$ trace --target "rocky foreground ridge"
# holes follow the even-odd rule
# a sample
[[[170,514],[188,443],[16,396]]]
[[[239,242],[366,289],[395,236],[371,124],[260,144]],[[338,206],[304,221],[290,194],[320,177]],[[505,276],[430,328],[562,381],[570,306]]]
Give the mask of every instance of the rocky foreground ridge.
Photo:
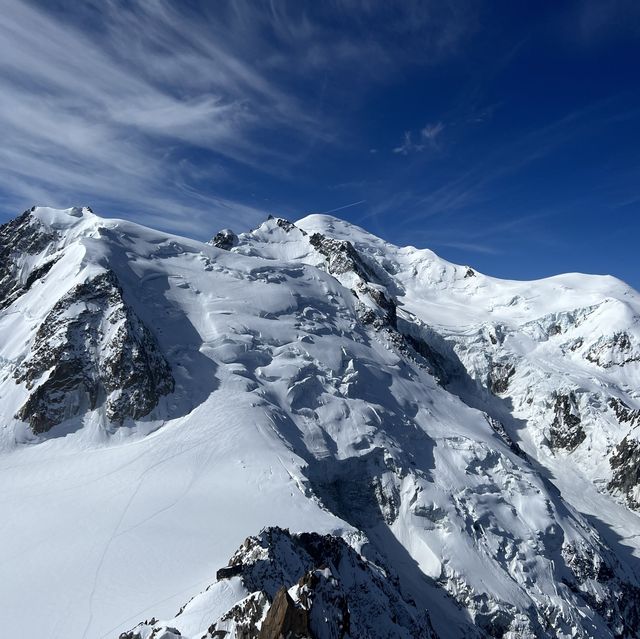
[[[274,639],[282,636],[293,639],[362,636],[374,638],[396,637],[401,638],[423,637],[427,639],[435,637],[427,614],[417,610],[414,602],[406,601],[399,591],[397,579],[358,554],[342,538],[314,533],[293,534],[278,528],[268,528],[257,536],[247,538],[229,561],[229,566],[217,570],[217,581],[182,607],[177,616],[169,622],[147,621],[120,635],[120,639],[148,639],[152,637],[183,637],[178,627],[190,626],[208,601],[232,579],[245,596],[211,623],[203,636],[207,639],[230,636],[251,639]]]

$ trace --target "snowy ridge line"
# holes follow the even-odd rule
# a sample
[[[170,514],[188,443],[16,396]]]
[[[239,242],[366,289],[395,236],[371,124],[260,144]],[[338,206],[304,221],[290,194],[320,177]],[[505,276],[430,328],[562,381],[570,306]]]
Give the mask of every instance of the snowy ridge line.
[[[159,232],[126,221],[102,219],[87,208],[60,210],[38,207],[0,227],[0,474],[11,523],[0,531],[8,588],[2,590],[7,632],[56,637],[126,636],[131,638],[270,637],[286,630],[309,637],[635,637],[640,626],[640,583],[638,579],[640,440],[638,436],[640,344],[638,293],[613,278],[570,274],[527,283],[489,278],[470,267],[450,264],[426,249],[398,248],[335,216],[313,215],[294,223],[274,217],[248,233],[219,232],[209,244]],[[132,628],[113,624],[139,610],[152,610],[156,618]],[[176,615],[193,583],[211,583]],[[26,601],[48,601],[44,614],[32,615]],[[215,572],[231,558],[231,573]]]

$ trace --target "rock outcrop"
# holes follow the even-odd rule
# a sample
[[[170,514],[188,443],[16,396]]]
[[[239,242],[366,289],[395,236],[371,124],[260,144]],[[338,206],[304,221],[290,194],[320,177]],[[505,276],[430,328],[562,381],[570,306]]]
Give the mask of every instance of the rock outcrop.
[[[609,489],[623,496],[630,507],[636,510],[640,510],[640,441],[628,434],[615,449],[609,460],[612,471],[612,477],[608,484]]]
[[[74,287],[56,303],[38,329],[30,355],[14,372],[16,383],[24,383],[31,394],[15,416],[29,424],[35,434],[41,434],[67,419],[80,415],[104,402],[107,418],[113,423],[122,424],[126,418],[141,419],[156,406],[160,397],[173,391],[174,383],[169,366],[161,353],[154,337],[125,301],[115,274],[109,269]]]
[[[58,238],[54,231],[44,229],[37,220],[33,219],[31,209],[18,217],[0,226],[0,310],[9,306],[29,288],[38,279],[45,276],[55,262],[55,259],[50,259],[39,266],[31,266],[27,258],[42,253]]]
[[[575,392],[570,392],[566,394],[560,393],[554,393],[554,417],[549,432],[549,440],[550,446],[554,449],[563,449],[571,451],[583,442],[586,436],[581,424],[581,419],[576,397]]]
[[[210,242],[214,246],[221,249],[225,250],[229,250],[238,243],[238,239],[235,233],[229,229],[223,229],[216,234]]]
[[[615,366],[624,366],[627,364],[640,361],[640,347],[632,337],[626,331],[619,331],[612,335],[600,338],[589,348],[585,355],[587,360],[605,369]]]
[[[225,572],[219,572],[220,580],[184,607],[176,618],[167,622],[143,622],[127,633],[121,634],[121,639],[150,639],[176,627],[180,633],[181,614],[188,614],[189,606],[203,606],[198,597],[208,596],[227,579],[239,578],[248,594],[229,611],[208,625],[203,639],[223,637],[227,639],[341,639],[360,637],[371,639],[436,639],[427,615],[418,611],[414,604],[404,599],[396,583],[378,566],[364,559],[340,537],[310,533],[291,534],[288,530],[275,527],[265,529],[257,536],[247,538],[230,560]]]

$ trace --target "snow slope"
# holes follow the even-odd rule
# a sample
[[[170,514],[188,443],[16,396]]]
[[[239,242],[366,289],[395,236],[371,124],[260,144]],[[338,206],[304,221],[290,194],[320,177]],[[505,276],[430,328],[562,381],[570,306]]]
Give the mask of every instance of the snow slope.
[[[189,636],[198,636],[253,589],[215,576],[243,540],[268,525],[343,537],[399,590],[385,595],[427,614],[437,636],[582,637],[636,636],[640,618],[640,586],[636,574],[640,520],[634,510],[638,495],[637,422],[639,361],[638,294],[615,279],[571,274],[534,282],[504,282],[443,261],[430,251],[395,247],[346,222],[327,216],[310,216],[294,224],[274,218],[247,234],[217,236],[211,245],[164,234],[125,221],[101,219],[88,209],[35,209],[0,229],[0,477],[4,518],[1,528],[3,626],[8,635],[87,638],[114,637],[151,615]],[[213,583],[220,596],[198,598],[197,619],[174,615],[189,598]]]
[[[635,442],[640,415],[640,296],[626,284],[612,277],[568,274],[530,282],[498,280],[443,261],[430,251],[393,246],[345,222],[317,215],[300,220],[299,226],[309,232],[318,231],[352,241],[360,253],[391,273],[398,288],[396,300],[408,317],[416,317],[427,325],[426,339],[445,354],[459,359],[469,379],[456,379],[448,386],[469,404],[486,411],[510,425],[509,432],[532,458],[539,462],[563,489],[563,494],[574,493],[573,503],[583,512],[600,517],[625,539],[635,534],[638,518],[609,499],[601,500],[591,483],[603,490],[612,480],[611,455],[627,436]],[[554,413],[558,395],[575,395],[575,407],[585,438],[576,446],[552,446]],[[514,367],[506,388],[487,394],[501,370]],[[614,482],[608,490],[633,506],[633,500]],[[623,336],[624,345],[616,344],[616,336]]]

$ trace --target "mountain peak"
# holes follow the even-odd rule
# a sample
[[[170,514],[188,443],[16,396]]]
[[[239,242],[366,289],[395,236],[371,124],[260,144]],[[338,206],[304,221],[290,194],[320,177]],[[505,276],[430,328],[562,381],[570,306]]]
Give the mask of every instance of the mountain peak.
[[[72,207],[65,209],[57,209],[49,207],[35,206],[30,209],[31,217],[37,220],[44,225],[50,228],[63,229],[76,225],[80,221],[89,217],[98,218],[89,207]]]
[[[209,245],[123,221],[98,218],[88,208],[57,211],[43,206],[0,227],[0,476],[19,526],[0,530],[0,547],[7,548],[5,606],[13,611],[32,598],[50,601],[50,615],[12,624],[8,632],[44,636],[60,626],[70,636],[152,636],[261,636],[275,628],[322,636],[316,619],[333,620],[334,636],[399,636],[539,638],[634,637],[640,618],[638,491],[640,352],[640,302],[635,292],[611,279],[569,275],[532,282],[498,280],[442,260],[429,251],[397,247],[332,216],[312,215],[294,223],[274,217],[248,233],[221,232]],[[160,617],[129,630],[139,610],[152,610]],[[178,613],[186,595],[209,585]],[[78,592],[93,593],[84,607],[76,602]]]

